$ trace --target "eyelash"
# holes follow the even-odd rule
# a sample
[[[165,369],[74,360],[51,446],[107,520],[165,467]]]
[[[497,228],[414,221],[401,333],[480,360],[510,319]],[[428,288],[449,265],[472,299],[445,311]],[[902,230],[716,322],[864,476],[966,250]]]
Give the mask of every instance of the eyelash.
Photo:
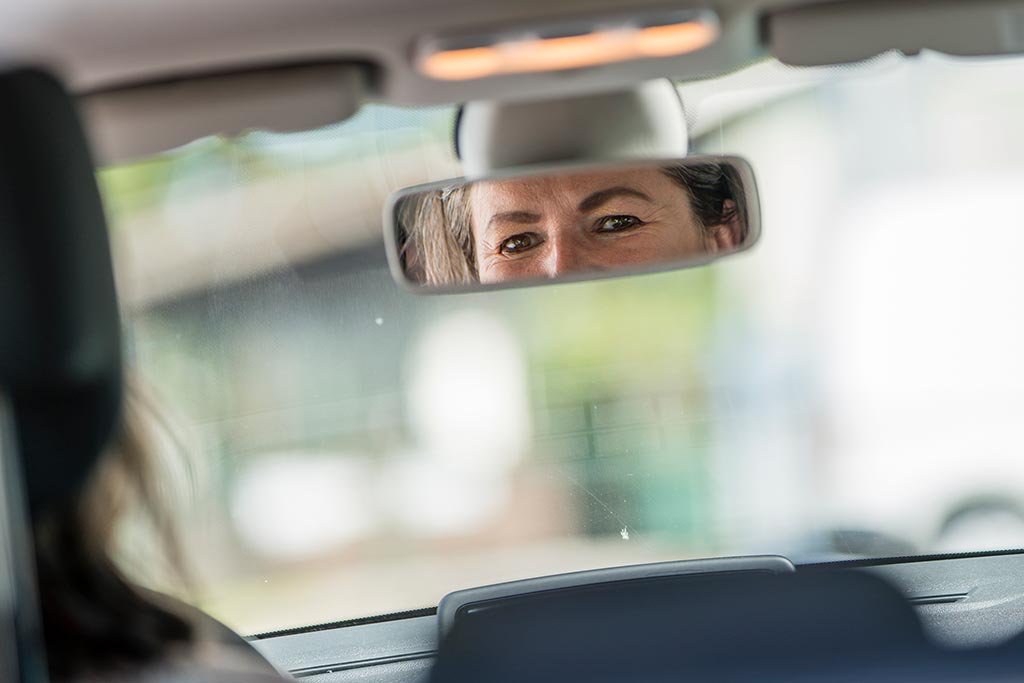
[[[540,239],[537,233],[521,233],[510,236],[501,241],[497,246],[496,253],[507,256],[516,256],[531,250],[542,244],[544,240]],[[629,215],[612,215],[610,216],[605,216],[597,220],[595,224],[595,231],[601,233],[622,233],[646,225],[646,222],[635,216]],[[512,252],[506,251],[505,245],[513,240],[522,239],[525,238],[532,238],[536,242],[528,246]],[[609,229],[601,227],[603,223],[614,220],[619,220],[624,219],[632,222],[632,224],[625,227]]]
[[[501,255],[510,256],[517,256],[538,246],[543,242],[536,233],[520,233],[508,237],[499,242],[497,246],[496,252]],[[511,241],[524,238],[531,238],[535,240],[535,243],[529,246],[510,253],[506,252],[505,245]]]

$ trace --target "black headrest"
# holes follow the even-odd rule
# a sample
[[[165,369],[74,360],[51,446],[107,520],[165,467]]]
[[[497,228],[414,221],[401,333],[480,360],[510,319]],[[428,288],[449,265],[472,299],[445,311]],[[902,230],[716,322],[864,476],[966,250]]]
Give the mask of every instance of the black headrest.
[[[105,217],[86,140],[71,98],[53,77],[34,69],[20,68],[0,73],[0,391],[10,396],[31,509],[65,499],[80,487],[102,451],[118,419],[121,394],[120,329]]]

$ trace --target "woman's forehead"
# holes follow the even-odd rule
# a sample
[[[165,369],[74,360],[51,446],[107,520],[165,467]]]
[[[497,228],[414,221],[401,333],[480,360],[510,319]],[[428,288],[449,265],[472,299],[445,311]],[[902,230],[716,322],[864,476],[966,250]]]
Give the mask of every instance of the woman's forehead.
[[[491,204],[499,204],[511,201],[540,200],[547,198],[564,199],[583,197],[593,192],[612,187],[627,187],[639,190],[655,189],[668,180],[658,169],[620,169],[575,173],[564,175],[482,181],[475,184],[472,189],[471,199]]]

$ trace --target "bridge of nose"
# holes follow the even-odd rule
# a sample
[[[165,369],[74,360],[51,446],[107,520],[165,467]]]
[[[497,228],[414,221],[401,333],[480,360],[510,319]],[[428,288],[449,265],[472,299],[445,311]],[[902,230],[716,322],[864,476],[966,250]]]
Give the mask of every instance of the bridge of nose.
[[[545,273],[552,278],[570,273],[593,268],[597,266],[596,255],[578,218],[552,225],[548,229],[548,247],[545,257]]]

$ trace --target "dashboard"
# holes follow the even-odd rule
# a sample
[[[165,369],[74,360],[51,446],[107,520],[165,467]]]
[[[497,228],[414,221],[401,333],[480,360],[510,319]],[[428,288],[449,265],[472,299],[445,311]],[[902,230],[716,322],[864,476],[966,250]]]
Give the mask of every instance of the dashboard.
[[[628,580],[632,577],[673,576],[671,568],[655,565],[641,566],[549,577],[454,593],[441,601],[440,611],[430,610],[412,613],[401,618],[372,619],[254,637],[249,640],[269,661],[298,679],[315,683],[334,683],[371,680],[386,683],[409,683],[425,680],[437,655],[442,632],[447,632],[458,609],[513,595],[539,595],[549,591],[608,584],[613,580]],[[996,646],[1007,642],[1024,631],[1024,551],[1011,551],[981,554],[837,562],[791,566],[795,576],[824,576],[843,570],[879,577],[897,590],[914,609],[928,638],[940,647],[959,651]],[[789,572],[785,558],[768,559],[769,569],[764,569],[765,558],[727,558],[747,563],[744,569],[779,574]],[[688,562],[660,564],[686,566]]]

